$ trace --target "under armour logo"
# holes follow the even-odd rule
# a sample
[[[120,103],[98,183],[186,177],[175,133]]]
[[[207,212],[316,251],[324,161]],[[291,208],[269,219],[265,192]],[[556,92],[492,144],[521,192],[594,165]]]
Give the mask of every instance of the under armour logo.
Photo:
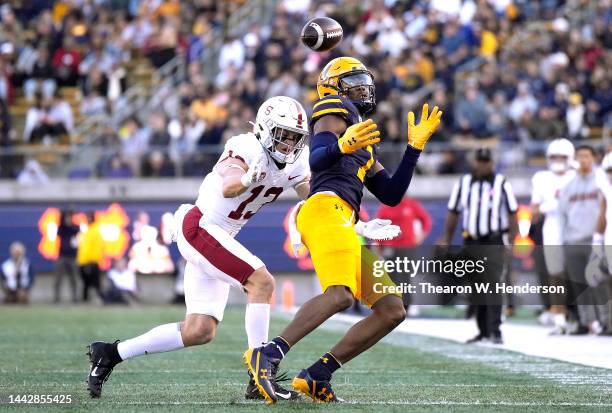
[[[329,359],[326,357],[322,357],[321,360],[324,361],[322,362],[326,364],[327,363]]]

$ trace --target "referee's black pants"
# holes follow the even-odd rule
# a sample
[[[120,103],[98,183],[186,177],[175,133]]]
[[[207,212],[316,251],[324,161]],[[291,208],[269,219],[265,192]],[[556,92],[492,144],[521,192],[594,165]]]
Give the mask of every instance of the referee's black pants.
[[[470,238],[464,240],[467,254],[471,259],[476,260],[482,259],[485,260],[485,273],[481,275],[471,275],[472,283],[489,283],[489,289],[487,293],[482,292],[480,294],[474,285],[473,289],[473,293],[471,298],[479,332],[482,337],[501,336],[500,326],[501,326],[502,305],[503,295],[496,292],[496,286],[501,280],[504,269],[505,248],[501,234],[476,239]]]

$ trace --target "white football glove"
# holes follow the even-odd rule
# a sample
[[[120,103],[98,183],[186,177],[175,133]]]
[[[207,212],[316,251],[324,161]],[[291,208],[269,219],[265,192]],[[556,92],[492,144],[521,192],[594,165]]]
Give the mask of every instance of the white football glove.
[[[265,167],[267,160],[265,154],[256,158],[248,165],[248,170],[242,175],[241,179],[241,183],[244,187],[248,188],[253,184],[259,182],[264,178],[265,174]]]
[[[355,230],[357,234],[372,240],[390,240],[395,238],[401,234],[400,226],[393,225],[391,220],[381,219],[375,219],[368,222],[360,221],[355,224]]]
[[[297,228],[297,224],[296,219],[298,211],[305,202],[306,201],[301,201],[295,205],[290,213],[288,225],[289,229],[289,233],[290,241],[294,255],[298,258],[300,250],[304,247],[302,242],[301,235]]]

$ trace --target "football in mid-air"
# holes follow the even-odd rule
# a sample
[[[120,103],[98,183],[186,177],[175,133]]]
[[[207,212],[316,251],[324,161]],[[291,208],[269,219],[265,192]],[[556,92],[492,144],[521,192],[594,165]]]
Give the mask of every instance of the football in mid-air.
[[[304,45],[314,51],[321,52],[330,50],[339,44],[343,37],[343,30],[340,24],[334,19],[327,17],[317,17],[308,21],[303,28],[301,34],[301,39]]]

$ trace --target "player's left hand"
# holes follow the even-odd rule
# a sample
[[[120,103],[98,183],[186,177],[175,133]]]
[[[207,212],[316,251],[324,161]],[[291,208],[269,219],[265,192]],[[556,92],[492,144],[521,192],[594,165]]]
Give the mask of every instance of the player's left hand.
[[[415,126],[415,116],[413,112],[409,112],[407,116],[408,130],[408,144],[418,150],[423,150],[431,135],[435,132],[439,125],[442,114],[442,111],[438,111],[438,106],[435,106],[429,115],[429,108],[427,102],[423,105],[421,118],[419,124]]]
[[[390,240],[395,238],[401,234],[401,231],[399,226],[392,224],[392,220],[380,219],[375,219],[367,222],[359,221],[355,226],[355,230],[357,234],[372,240]]]

